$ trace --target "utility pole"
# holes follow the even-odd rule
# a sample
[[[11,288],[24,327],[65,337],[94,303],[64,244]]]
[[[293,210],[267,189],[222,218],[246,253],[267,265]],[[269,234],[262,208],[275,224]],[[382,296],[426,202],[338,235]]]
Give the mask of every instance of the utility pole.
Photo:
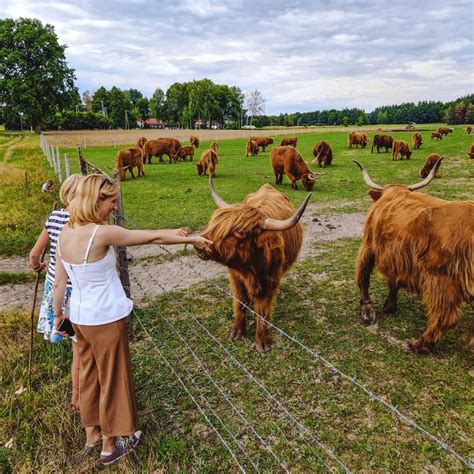
[[[126,110],[125,112],[125,129],[128,130],[129,130],[130,127],[129,126],[128,112]]]

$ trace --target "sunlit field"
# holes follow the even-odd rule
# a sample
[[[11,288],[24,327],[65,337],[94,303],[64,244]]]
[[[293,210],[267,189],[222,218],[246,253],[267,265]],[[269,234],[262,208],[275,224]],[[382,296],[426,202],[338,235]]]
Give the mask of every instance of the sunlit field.
[[[355,385],[355,380],[393,406],[465,459],[472,458],[472,355],[467,348],[473,309],[465,307],[459,324],[431,354],[422,356],[405,351],[404,340],[420,336],[426,324],[425,309],[418,295],[401,292],[397,314],[381,317],[377,331],[368,331],[359,314],[359,292],[354,280],[354,268],[360,237],[315,244],[316,254],[298,262],[284,279],[274,310],[274,324],[303,345],[272,329],[276,343],[272,351],[263,355],[254,350],[255,325],[251,323],[247,337],[237,343],[228,342],[232,319],[232,303],[222,291],[229,287],[226,278],[220,277],[137,304],[131,348],[139,407],[140,427],[145,433],[145,440],[135,453],[116,466],[119,472],[238,472],[236,460],[248,472],[322,472],[347,466],[352,472],[469,472],[468,468],[447,450]],[[7,472],[63,471],[70,472],[95,470],[98,451],[88,458],[78,453],[84,441],[77,414],[70,413],[70,344],[48,345],[36,334],[32,392],[14,393],[28,384],[29,313],[20,311],[5,311],[1,315],[2,402],[2,447],[12,439],[10,447],[0,449],[0,471]],[[429,153],[439,153],[445,157],[438,177],[422,191],[449,200],[473,199],[474,162],[466,154],[474,139],[458,127],[442,141],[431,141],[428,131],[422,131],[423,146],[414,151],[410,160],[392,161],[390,153],[370,154],[371,141],[366,149],[347,149],[347,130],[325,130],[298,133],[298,150],[313,171],[328,173],[317,180],[311,200],[311,211],[341,215],[368,210],[367,187],[352,160],[360,160],[378,184],[419,182],[419,171]],[[204,139],[192,162],[158,163],[156,157],[145,168],[146,176],[121,182],[126,223],[130,228],[188,227],[195,232],[203,229],[216,207],[209,194],[207,177],[197,176],[195,162],[212,141]],[[0,253],[5,257],[27,255],[57,195],[41,195],[41,184],[54,175],[38,145],[38,137],[0,134]],[[268,150],[257,157],[245,157],[245,138],[219,140],[219,159],[214,186],[224,200],[236,203],[265,183],[275,184]],[[83,157],[111,175],[118,147],[85,147]],[[312,148],[319,139],[329,141],[334,153],[333,165],[323,170],[312,164]],[[379,316],[388,290],[380,277],[374,274],[370,292]],[[23,269],[1,276],[0,285],[34,284]],[[302,185],[295,192],[286,177],[278,188],[297,206],[307,194]],[[78,171],[76,147],[59,149],[70,156],[72,171]],[[143,265],[151,282],[159,269],[142,261],[133,265]],[[395,138],[411,142],[412,132],[389,132]],[[283,136],[266,131],[278,144]],[[212,428],[211,423],[227,443],[228,450]],[[353,381],[327,366],[328,361]],[[191,396],[200,405],[208,420],[199,412]],[[279,402],[271,400],[255,379]],[[239,365],[244,366],[253,379]]]

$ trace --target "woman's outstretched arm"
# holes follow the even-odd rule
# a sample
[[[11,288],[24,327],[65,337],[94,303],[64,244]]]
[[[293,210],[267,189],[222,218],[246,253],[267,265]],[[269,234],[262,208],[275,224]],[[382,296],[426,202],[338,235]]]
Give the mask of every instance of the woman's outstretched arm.
[[[130,246],[148,244],[161,244],[165,245],[172,244],[192,244],[199,248],[203,248],[212,243],[212,242],[199,235],[188,235],[184,229],[171,229],[149,230],[128,230],[116,225],[103,226],[99,233],[102,245],[123,246]]]

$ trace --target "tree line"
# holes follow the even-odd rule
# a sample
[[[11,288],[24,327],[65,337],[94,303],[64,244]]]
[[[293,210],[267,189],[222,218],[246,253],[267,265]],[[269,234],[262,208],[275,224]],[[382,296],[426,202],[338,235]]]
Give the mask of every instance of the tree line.
[[[52,25],[44,25],[37,19],[0,19],[0,112],[0,122],[10,129],[28,127],[54,129],[87,129],[134,128],[146,125],[148,119],[155,118],[170,127],[197,128],[240,128],[244,125],[259,127],[270,126],[353,125],[407,123],[411,122],[422,123],[445,122],[452,124],[474,123],[474,94],[446,103],[431,101],[382,106],[369,113],[357,108],[334,109],[291,114],[265,115],[265,100],[259,90],[253,90],[245,96],[239,87],[217,84],[207,78],[180,83],[176,82],[165,91],[158,87],[149,98],[136,89],[123,90],[114,86],[109,90],[102,86],[92,92],[84,91],[81,95],[75,85],[75,70],[68,67],[65,56],[66,45],[60,45]]]
[[[369,124],[404,124],[413,122],[421,124],[445,122],[449,124],[474,124],[474,93],[447,103],[436,101],[423,101],[416,103],[404,103],[397,105],[390,105],[378,107],[373,111],[368,113],[361,109],[355,108],[338,110],[334,109],[301,113],[273,115],[263,115],[254,119],[254,124],[259,127],[272,126],[291,126],[340,125],[344,126],[355,125],[361,126]]]

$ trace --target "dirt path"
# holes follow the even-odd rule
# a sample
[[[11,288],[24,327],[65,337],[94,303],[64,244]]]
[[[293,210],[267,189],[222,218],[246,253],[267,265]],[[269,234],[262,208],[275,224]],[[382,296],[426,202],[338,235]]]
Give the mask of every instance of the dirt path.
[[[226,267],[213,262],[203,261],[193,254],[183,254],[184,246],[174,246],[167,248],[154,245],[148,245],[128,249],[128,253],[131,258],[129,268],[132,298],[137,302],[160,295],[164,290],[168,291],[179,290],[226,273]],[[342,238],[362,236],[363,221],[365,214],[361,212],[348,214],[321,215],[318,205],[309,205],[302,219],[305,228],[303,246],[298,260],[303,260],[319,253],[322,244]],[[0,311],[10,309],[30,308],[33,295],[33,283],[28,284],[6,285],[0,287]],[[0,271],[27,271],[27,259],[18,257],[0,259]],[[38,295],[42,294],[43,288],[41,283]]]

